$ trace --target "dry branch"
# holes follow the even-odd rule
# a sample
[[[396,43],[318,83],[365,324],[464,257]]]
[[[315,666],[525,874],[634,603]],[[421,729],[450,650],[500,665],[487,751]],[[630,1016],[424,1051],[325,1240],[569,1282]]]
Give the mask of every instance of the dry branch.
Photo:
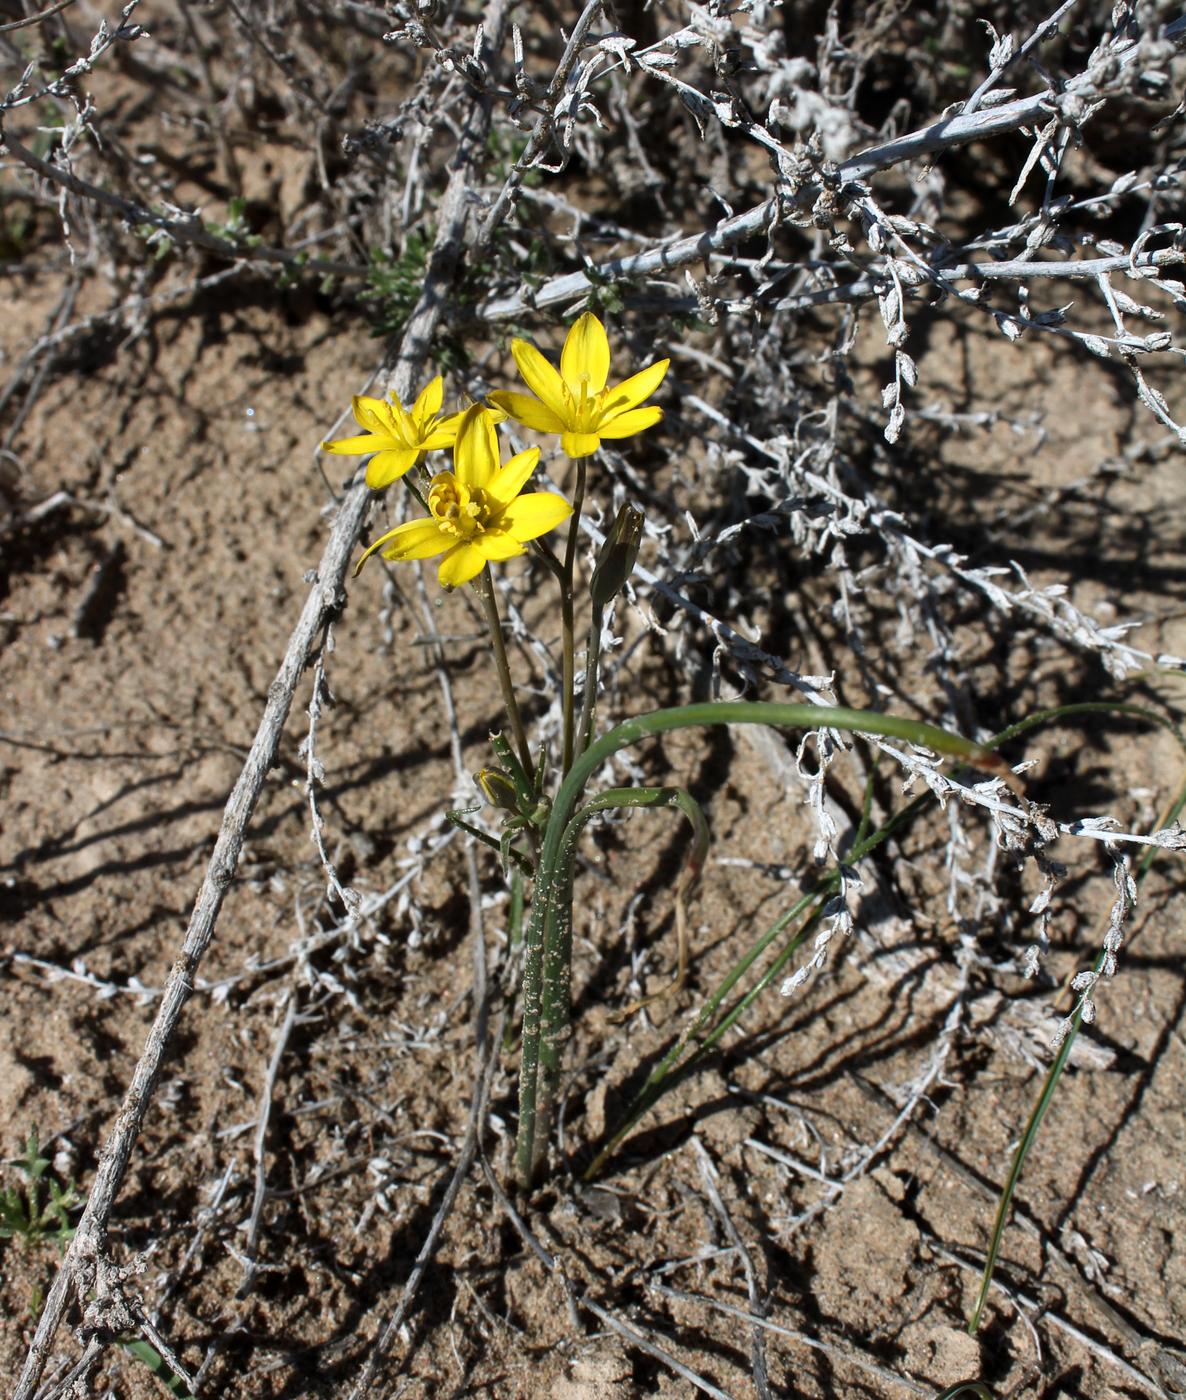
[[[650,250],[607,261],[588,272],[571,273],[545,282],[540,288],[479,304],[474,314],[487,321],[515,319],[526,312],[569,303],[589,293],[595,286],[642,279],[696,263],[770,229],[790,208],[806,209],[824,193],[825,185],[812,179],[790,193],[769,198],[742,214],[729,217],[702,234],[676,238]],[[1051,91],[979,112],[939,119],[906,135],[873,147],[838,165],[827,181],[838,193],[847,186],[866,181],[876,173],[974,141],[1022,129],[1050,116]]]
[[[209,942],[242,849],[245,833],[275,759],[296,688],[324,629],[345,603],[343,583],[372,499],[360,475],[343,497],[314,582],[268,695],[268,701],[244,768],[228,800],[214,850],[181,949],[171,971],[158,1010],[120,1112],[104,1146],[84,1213],[48,1294],[12,1400],[31,1400],[73,1288],[83,1297],[93,1282],[95,1266],[105,1256],[107,1225],[170,1044]],[[439,229],[422,291],[405,331],[391,378],[391,389],[405,401],[412,396],[441,314],[444,288],[451,282],[462,241],[471,163],[483,149],[489,112],[475,102],[439,212]]]

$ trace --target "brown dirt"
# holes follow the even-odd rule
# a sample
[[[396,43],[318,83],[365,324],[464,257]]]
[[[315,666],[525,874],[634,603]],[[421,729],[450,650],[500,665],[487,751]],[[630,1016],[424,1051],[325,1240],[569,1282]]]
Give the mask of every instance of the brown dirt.
[[[964,1333],[999,1188],[1040,1082],[1039,1060],[1058,989],[975,969],[967,1015],[938,1077],[908,1122],[888,1131],[935,1051],[959,982],[959,934],[944,906],[943,818],[914,830],[869,877],[857,933],[794,1001],[767,994],[718,1056],[664,1099],[592,1191],[560,1173],[526,1218],[575,1288],[733,1397],[753,1395],[749,1326],[711,1303],[753,1308],[733,1228],[748,1248],[757,1303],[778,1329],[765,1337],[772,1392],[803,1397],[907,1395],[891,1371],[934,1389],[983,1373],[999,1395],[1108,1397],[1146,1394],[1119,1361],[1152,1375],[1186,1328],[1186,1050],[1178,867],[1151,876],[1084,1063],[1066,1077],[1024,1178],[1000,1276],[1017,1300],[998,1294],[979,1340]],[[6,538],[0,633],[3,655],[0,1124],[6,1156],[37,1131],[59,1176],[87,1188],[180,940],[217,826],[326,535],[329,496],[312,451],[374,368],[375,344],[309,294],[242,285],[162,317],[130,344],[89,346],[44,385],[18,437],[20,509],[63,489],[76,500]],[[112,1246],[163,1332],[212,1396],[345,1396],[399,1298],[456,1159],[473,1091],[472,966],[464,858],[452,843],[359,933],[292,967],[252,971],[334,920],[302,795],[305,686],[246,850],[113,1220]],[[1043,417],[1045,438],[1001,424],[962,432],[918,425],[885,489],[931,524],[957,519],[963,547],[1024,562],[1035,582],[1060,582],[1097,618],[1144,617],[1135,645],[1183,653],[1180,463],[1133,408],[1126,383],[1060,347],[1014,346],[960,320],[917,332],[921,382],[929,399]],[[630,954],[652,946],[642,991],[662,985],[674,956],[669,892],[683,844],[672,823],[640,814],[591,838],[581,888],[564,1149],[576,1165],[741,947],[788,904],[810,866],[811,825],[767,742],[674,738],[643,753],[645,771],[686,782],[709,807],[714,851],[692,917],[696,962],[679,1007],[617,1023],[611,1014],[637,995]],[[487,1181],[476,1171],[450,1216],[427,1282],[384,1371],[389,1395],[596,1398],[693,1393],[690,1384],[586,1310],[570,1312],[561,1283],[526,1246]],[[336,701],[319,728],[327,841],[341,878],[363,893],[388,888],[446,828],[442,814],[456,782],[436,671],[411,577],[371,571],[352,585],[327,672]],[[1181,755],[1169,737],[1133,729],[1058,732],[1033,742],[1032,792],[1059,814],[1108,812],[1150,825],[1181,780]],[[1002,723],[1038,704],[1094,696],[1101,674],[1033,633],[994,640],[968,619],[967,663]],[[448,647],[467,768],[479,767],[498,714],[467,598],[431,593],[431,614]],[[1056,907],[1050,972],[1061,979],[1090,959],[1111,902],[1110,867],[1095,849],[1059,849],[1071,868]],[[0,1378],[14,1378],[57,1258],[53,1243],[0,1242]],[[256,1288],[239,1300],[258,1099],[288,995],[302,1011],[280,1067],[266,1153],[268,1187]],[[4,337],[11,360],[40,334],[61,287],[46,245],[24,273]],[[689,698],[690,681],[655,634],[642,643],[616,712]],[[494,1081],[490,1169],[509,1181],[517,1057],[508,1051]],[[145,1367],[113,1347],[100,1382],[130,1400],[159,1391]],[[507,911],[494,861],[482,860],[492,963]],[[827,665],[828,619],[811,615],[777,650],[820,648]],[[715,1164],[728,1225],[709,1199],[697,1143]],[[1019,865],[1011,897],[1023,909],[1039,889],[1034,869]],[[861,785],[841,760],[834,793],[851,814]],[[114,558],[106,591],[80,615],[96,567]],[[842,1188],[844,1172],[886,1133],[886,1145]],[[549,641],[557,622],[538,599],[531,615]],[[917,697],[928,682],[919,674],[894,680]],[[872,335],[863,362],[872,380],[880,352]],[[893,631],[872,597],[869,625]]]

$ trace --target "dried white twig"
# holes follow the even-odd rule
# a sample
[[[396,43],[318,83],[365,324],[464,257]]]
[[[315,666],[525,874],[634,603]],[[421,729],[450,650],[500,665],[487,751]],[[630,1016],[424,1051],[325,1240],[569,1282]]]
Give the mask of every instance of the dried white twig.
[[[166,1054],[211,937],[242,848],[244,834],[273,763],[295,690],[318,635],[341,605],[343,582],[370,504],[370,494],[359,477],[344,496],[311,589],[274,682],[246,764],[230,796],[217,842],[182,946],[119,1115],[105,1144],[83,1214],[47,1296],[12,1400],[30,1400],[75,1283],[85,1288],[85,1274],[106,1249],[106,1226]],[[452,272],[466,215],[467,159],[484,140],[482,119],[477,118],[442,203],[434,260],[415,312],[408,322],[392,378],[393,389],[404,401],[410,399],[442,308],[438,287]]]

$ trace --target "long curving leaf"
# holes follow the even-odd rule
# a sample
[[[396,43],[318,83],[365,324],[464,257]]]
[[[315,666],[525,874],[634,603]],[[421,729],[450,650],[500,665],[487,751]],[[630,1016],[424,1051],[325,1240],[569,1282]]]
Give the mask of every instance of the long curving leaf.
[[[570,974],[571,860],[565,865],[565,834],[588,779],[618,750],[656,735],[690,727],[747,724],[833,730],[896,739],[1011,777],[1006,766],[987,748],[937,726],[905,718],[849,708],[770,702],[710,702],[661,710],[630,719],[607,733],[575,760],[556,797],[542,843],[528,932],[523,984],[524,1029],[520,1077],[520,1121],[515,1154],[520,1185],[528,1190],[541,1166],[552,1109],[551,1100],[539,1094],[542,1007],[564,994]]]

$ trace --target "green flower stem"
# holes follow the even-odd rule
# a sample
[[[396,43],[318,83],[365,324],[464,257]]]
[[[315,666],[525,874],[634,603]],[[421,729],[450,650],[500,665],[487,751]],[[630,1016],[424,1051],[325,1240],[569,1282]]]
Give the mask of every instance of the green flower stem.
[[[513,847],[507,846],[491,835],[465,820],[461,812],[450,810],[445,813],[446,820],[452,825],[497,852],[501,858],[506,854],[508,858],[507,864],[513,865],[516,878],[524,877],[531,878],[534,872],[531,862],[526,855]]]
[[[1013,1197],[1024,1165],[1057,1089],[1083,1022],[1082,1005],[1072,1014],[1070,1027],[1046,1075],[1013,1158],[1009,1173],[999,1199],[977,1301],[968,1325],[969,1334],[976,1335],[987,1302]],[[1170,809],[1166,824],[1175,820],[1186,805],[1186,785]],[[1138,868],[1136,879],[1138,883],[1147,872],[1157,850],[1156,846],[1148,851]],[[1098,978],[1108,952],[1102,947],[1093,964],[1093,970]],[[1098,991],[1098,982],[1092,989],[1093,994]]]
[[[693,829],[693,846],[676,897],[681,900],[685,889],[698,877],[707,857],[709,830],[701,808],[686,789],[667,787],[612,788],[595,797],[575,814],[564,830],[560,870],[562,881],[559,888],[553,936],[545,951],[544,994],[540,1020],[538,1104],[548,1106],[548,1121],[536,1123],[536,1140],[543,1155],[550,1126],[550,1110],[558,1095],[564,1046],[571,1033],[571,910],[576,848],[585,825],[597,814],[612,809],[674,807],[684,813]]]
[[[518,994],[517,964],[523,941],[523,927],[525,903],[524,892],[524,877],[516,867],[511,873],[510,896],[507,918],[507,957],[504,963],[502,988],[506,1003],[506,1018],[502,1041],[503,1054],[511,1054],[515,1040],[514,1010]]]
[[[426,496],[416,483],[410,471],[403,476],[404,485],[425,512],[429,514]],[[418,457],[415,465],[424,473],[425,480],[429,480],[429,474],[425,471],[423,453]]]
[[[587,650],[585,678],[581,713],[576,733],[575,752],[577,756],[583,754],[591,741],[596,706],[602,629],[605,609],[593,603],[591,614],[591,620]]]
[[[1006,1181],[999,1198],[977,1301],[968,1325],[968,1332],[973,1336],[978,1331],[991,1286],[1013,1197],[1023,1168],[1058,1086],[1083,1022],[1081,1005],[1072,1014],[1071,1025],[1046,1075],[1014,1155]],[[1186,751],[1186,741],[1177,727],[1168,718],[1146,708],[1124,703],[1087,702],[1039,712],[998,735],[991,742],[995,744],[1037,724],[1070,716],[1095,713],[1119,713],[1157,724],[1173,733],[1180,746]],[[1186,786],[1185,782],[1159,824],[1163,827],[1176,821],[1186,806]],[[1135,879],[1140,884],[1158,853],[1158,847],[1150,847],[1139,861]],[[1106,950],[1101,948],[1092,967],[1097,978],[1105,964]]]
[[[563,671],[563,752],[562,775],[567,775],[573,763],[574,749],[575,671],[574,578],[577,545],[586,484],[588,458],[578,458],[576,462],[576,482],[572,503],[573,507],[562,567],[561,586]]]
[[[530,782],[534,773],[530,751],[511,675],[499,613],[489,566],[485,566],[474,583],[474,589],[482,603],[491,638],[494,657],[505,706],[524,772]]]
[[[542,845],[528,930],[523,984],[524,1022],[520,1082],[520,1120],[516,1151],[518,1176],[522,1189],[530,1189],[541,1164],[554,1104],[539,1093],[541,1038],[544,1007],[567,995],[571,942],[571,852],[566,851],[566,835],[580,796],[589,778],[619,749],[658,734],[691,727],[725,724],[758,724],[835,729],[897,739],[980,764],[991,757],[983,747],[935,726],[894,716],[839,707],[763,702],[711,702],[665,709],[629,720],[606,734],[575,759],[556,796]],[[549,1011],[554,1024],[559,1012]]]

